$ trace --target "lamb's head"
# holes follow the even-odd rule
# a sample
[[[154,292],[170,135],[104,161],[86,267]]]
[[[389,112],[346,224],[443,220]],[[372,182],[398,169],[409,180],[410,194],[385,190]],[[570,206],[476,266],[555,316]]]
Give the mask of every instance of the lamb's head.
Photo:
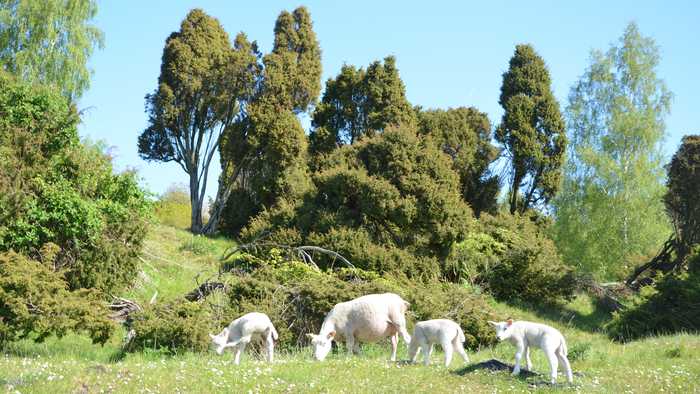
[[[229,329],[228,327],[223,329],[223,331],[216,335],[210,334],[209,335],[212,340],[213,344],[216,348],[217,354],[221,355],[224,351],[226,347],[225,346],[228,340]]]
[[[326,357],[330,351],[332,347],[332,342],[335,336],[335,331],[332,331],[326,335],[306,334],[311,339],[311,343],[314,349],[314,358],[318,361],[323,361]]]
[[[513,323],[513,319],[509,319],[505,322],[498,322],[488,321],[489,324],[494,328],[496,332],[496,336],[499,341],[507,340],[512,334],[512,330],[510,329]]]

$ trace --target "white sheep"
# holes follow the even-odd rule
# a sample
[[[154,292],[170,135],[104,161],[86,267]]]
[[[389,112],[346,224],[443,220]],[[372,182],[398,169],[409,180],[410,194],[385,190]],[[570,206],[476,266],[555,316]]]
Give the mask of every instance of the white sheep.
[[[209,334],[215,346],[217,354],[222,354],[226,348],[234,348],[234,362],[237,366],[240,361],[240,356],[244,351],[248,343],[254,340],[262,342],[264,340],[266,344],[267,359],[268,363],[273,361],[274,341],[278,339],[278,334],[269,318],[265,313],[253,312],[244,315],[233,321],[217,335]]]
[[[390,293],[366,295],[347,302],[336,304],[326,316],[318,335],[308,334],[314,347],[314,356],[316,360],[323,361],[331,349],[332,341],[342,336],[345,340],[347,349],[350,354],[359,352],[359,342],[374,342],[387,337],[391,337],[392,349],[391,361],[395,361],[399,334],[408,345],[412,339],[406,329],[405,313],[409,304],[396,294]]]
[[[565,340],[563,336],[557,329],[543,324],[524,321],[514,321],[510,319],[505,322],[487,322],[495,328],[497,337],[500,341],[507,340],[516,347],[515,362],[515,366],[512,375],[517,376],[520,372],[521,357],[525,356],[528,370],[531,370],[532,366],[529,354],[530,347],[536,347],[543,350],[549,362],[551,371],[551,383],[555,385],[557,377],[557,368],[560,363],[565,370],[569,384],[573,382],[572,372],[569,361],[567,357],[567,348]]]
[[[415,362],[419,352],[423,350],[424,356],[424,365],[429,365],[430,359],[434,344],[440,344],[443,350],[445,358],[445,367],[449,366],[451,362],[453,354],[455,350],[461,355],[465,362],[470,361],[463,347],[465,336],[460,326],[456,322],[446,319],[433,319],[435,320],[421,321],[415,325],[409,348],[409,358],[411,362]]]

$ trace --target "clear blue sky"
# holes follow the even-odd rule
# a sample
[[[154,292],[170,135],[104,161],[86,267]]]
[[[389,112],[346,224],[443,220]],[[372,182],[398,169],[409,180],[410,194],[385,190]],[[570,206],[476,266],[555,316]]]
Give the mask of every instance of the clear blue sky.
[[[177,165],[143,161],[138,157],[136,143],[138,136],[145,127],[144,96],[156,87],[164,41],[171,32],[176,30],[189,9],[197,7],[218,18],[231,37],[241,30],[259,43],[263,52],[269,51],[272,43],[274,22],[281,9],[291,10],[302,3],[310,10],[322,49],[323,80],[336,75],[343,63],[362,66],[388,55],[395,55],[410,103],[430,107],[474,106],[489,114],[492,123],[497,123],[502,113],[498,100],[501,78],[517,43],[531,43],[545,60],[550,70],[555,94],[564,108],[570,87],[588,66],[590,49],[605,49],[620,37],[627,22],[636,21],[644,35],[652,36],[661,48],[662,59],[658,72],[674,94],[672,112],[667,121],[666,153],[673,154],[683,134],[700,133],[700,78],[697,73],[700,69],[700,2],[614,1],[563,2],[559,1],[434,1],[420,2],[398,1],[252,1],[174,1],[101,1],[95,24],[105,32],[105,49],[95,52],[89,64],[94,71],[91,88],[80,101],[79,107],[87,110],[80,129],[83,136],[106,141],[115,156],[117,169],[136,168],[148,190],[161,194],[172,183],[187,183],[187,177]],[[219,163],[214,164],[207,195],[215,195]]]

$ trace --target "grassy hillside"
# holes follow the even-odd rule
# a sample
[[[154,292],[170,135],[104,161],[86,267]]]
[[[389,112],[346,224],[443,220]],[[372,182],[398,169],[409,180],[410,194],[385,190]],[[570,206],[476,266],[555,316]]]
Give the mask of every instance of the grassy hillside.
[[[608,317],[595,311],[589,299],[583,295],[564,308],[545,310],[495,303],[494,307],[503,317],[542,321],[561,329],[567,339],[575,380],[573,388],[564,384],[565,378],[560,375],[560,385],[553,387],[545,383],[548,368],[541,351],[534,351],[532,357],[535,371],[545,375],[514,378],[506,371],[490,371],[479,368],[478,363],[495,358],[512,364],[514,350],[506,343],[469,354],[472,363],[465,365],[456,356],[450,369],[437,365],[443,355],[437,350],[433,355],[433,365],[429,367],[388,362],[388,345],[364,346],[362,355],[349,358],[341,351],[322,364],[312,361],[309,349],[277,355],[276,363],[269,365],[250,353],[244,356],[242,366],[232,366],[230,353],[220,357],[213,352],[205,354],[185,354],[169,357],[154,351],[117,358],[122,332],[103,347],[92,345],[86,337],[70,336],[40,344],[24,341],[6,347],[0,360],[0,384],[7,392],[36,393],[77,392],[83,393],[104,392],[134,393],[151,392],[437,392],[556,391],[607,392],[700,392],[697,381],[700,374],[700,336],[681,335],[653,338],[624,345],[612,343],[598,330]],[[216,273],[217,258],[232,243],[226,240],[195,237],[184,231],[156,225],[149,235],[143,255],[143,271],[135,285],[123,296],[147,303],[157,290],[156,303],[173,298],[194,288],[197,283]],[[405,347],[401,347],[400,357],[405,357]]]

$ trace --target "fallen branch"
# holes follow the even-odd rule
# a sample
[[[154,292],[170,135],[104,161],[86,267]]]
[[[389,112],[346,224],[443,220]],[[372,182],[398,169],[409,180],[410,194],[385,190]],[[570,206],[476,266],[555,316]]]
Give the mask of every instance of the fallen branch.
[[[257,253],[259,249],[268,249],[275,248],[285,250],[289,253],[305,263],[310,265],[316,269],[321,270],[312,258],[312,253],[319,253],[324,254],[341,261],[349,267],[351,268],[355,268],[353,264],[346,258],[339,253],[331,250],[316,246],[309,245],[301,246],[293,246],[271,242],[258,242],[254,241],[247,244],[243,244],[225,252],[222,260],[226,261],[240,251],[247,251],[251,250]]]
[[[184,296],[185,299],[192,302],[201,300],[205,298],[215,291],[220,290],[224,291],[224,292],[228,291],[228,286],[224,283],[220,282],[216,282],[206,281],[200,285],[195,289],[191,291]]]
[[[127,321],[129,314],[138,311],[142,311],[143,309],[139,304],[133,301],[124,298],[118,297],[114,297],[113,302],[108,306],[111,311],[109,318],[120,323],[123,323]]]

